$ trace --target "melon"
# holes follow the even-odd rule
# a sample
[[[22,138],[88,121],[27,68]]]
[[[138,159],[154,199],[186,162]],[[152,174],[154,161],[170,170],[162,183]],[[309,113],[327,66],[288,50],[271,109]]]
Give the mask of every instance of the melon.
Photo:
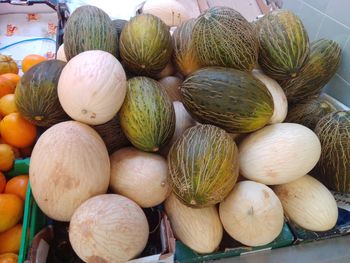
[[[310,53],[309,57],[306,61],[305,64],[294,78],[290,78],[280,81],[280,85],[284,90],[290,103],[295,103],[313,96],[314,95],[319,95],[322,89],[335,74],[340,64],[341,58],[341,49],[338,43],[332,40],[321,39],[311,43]]]
[[[247,246],[261,246],[266,245],[274,240],[281,233],[284,222],[284,217],[282,204],[276,195],[270,188],[263,184],[251,181],[242,181],[237,183],[232,191],[219,206],[219,212],[221,221],[226,232],[234,239]]]
[[[336,110],[336,108],[329,102],[325,99],[320,97],[312,97],[305,100],[299,101],[301,102],[295,104],[291,107],[285,120],[285,122],[298,123],[309,128],[309,129],[314,130],[319,120],[326,115]]]
[[[79,206],[75,212],[69,225],[69,240],[75,253],[85,262],[97,262],[106,263],[110,262],[117,263],[123,263],[139,255],[145,247],[149,236],[149,227],[146,216],[142,210],[136,203],[125,197],[113,194],[97,195]]]
[[[287,115],[288,109],[288,102],[285,94],[283,90],[277,82],[264,74],[262,71],[258,70],[253,70],[252,74],[255,77],[265,84],[266,87],[269,91],[272,96],[274,105],[274,111],[269,121],[269,124],[278,123],[280,123],[284,121]]]
[[[67,114],[72,118],[76,120],[87,124],[96,125],[105,123],[112,119],[119,110],[124,100],[126,93],[126,77],[124,69],[117,59],[108,52],[97,50],[93,50],[83,52],[76,56],[67,63],[61,74],[58,85],[58,95],[60,103]]]
[[[172,146],[168,155],[168,164],[170,173],[169,180],[171,186],[174,194],[185,204],[192,207],[207,207],[221,202],[232,189],[238,177],[238,152],[237,147],[231,136],[222,129],[212,125],[197,125],[186,130],[183,134]]]
[[[328,114],[321,119],[316,125],[315,132],[319,138],[323,149],[320,160],[312,174],[322,182],[330,189],[340,192],[350,193],[350,111],[335,111]]]
[[[186,21],[192,17],[196,17],[197,13],[193,12],[190,8],[186,8],[180,1],[176,0],[147,0],[142,7],[142,13],[147,14],[151,14],[156,16],[160,18],[165,23],[170,27],[175,27],[180,25],[184,21]]]
[[[109,121],[103,124],[92,126],[96,132],[100,135],[104,142],[106,146],[109,153],[110,154],[124,147],[128,146],[132,145],[131,144],[122,130],[120,123],[120,121],[118,115],[116,115]]]
[[[151,78],[145,77],[135,77],[128,80],[127,92],[125,100],[120,110],[119,114],[121,126],[123,131],[131,143],[137,148],[146,151],[156,152],[172,138],[175,128],[175,115],[174,108],[170,99],[159,83]]]
[[[248,73],[234,69],[219,67],[209,67],[198,70],[187,78],[181,85],[182,101],[186,109],[195,120],[201,123],[216,125],[230,133],[248,133],[261,128],[269,122],[273,114],[274,108],[272,96],[264,84]]]
[[[239,158],[240,174],[248,179],[269,185],[274,185],[287,183],[297,179],[303,176],[312,170],[320,158],[321,152],[321,145],[319,140],[315,133],[306,127],[299,124],[291,123],[277,123],[265,127],[249,135],[243,139],[239,145]]]
[[[159,80],[166,77],[175,75],[176,73],[176,71],[171,61],[170,61],[160,73],[155,76],[155,79]]]
[[[123,19],[114,19],[116,20],[112,20],[112,23],[117,33],[118,37],[119,40],[120,38],[120,36],[122,31],[124,27],[128,21]]]
[[[170,60],[172,52],[171,36],[167,26],[160,18],[150,14],[142,14],[134,17],[125,25],[122,31],[120,39],[120,55],[125,64],[126,69],[137,75],[154,76],[162,71]]]
[[[174,64],[177,69],[183,76],[187,76],[195,71],[200,68],[200,63],[195,51],[193,39],[193,33],[192,35],[194,25],[196,21],[195,19],[190,19],[184,22],[179,26],[177,27],[172,36],[172,41],[174,50],[172,60]]]
[[[196,123],[188,113],[181,102],[177,101],[174,101],[173,104],[175,111],[176,120],[175,131],[171,139],[167,144],[165,147],[161,148],[160,153],[165,156],[167,156],[168,152],[169,152],[170,148],[183,133],[189,128],[196,125]]]
[[[300,18],[296,16],[293,12],[286,10],[276,10],[271,12],[264,17],[258,20],[256,30],[259,40],[260,45],[259,52],[259,57],[258,61],[260,66],[266,74],[276,80],[288,79],[296,76],[308,57],[310,49],[309,46],[309,38]]]
[[[30,162],[29,177],[30,183],[35,201],[43,212],[52,219],[60,221],[70,221],[71,217],[76,209],[85,201],[93,196],[106,193],[108,188],[110,176],[110,163],[108,153],[103,141],[97,133],[90,126],[74,121],[66,121],[55,125],[46,130],[39,138],[33,149]]]
[[[168,77],[161,78],[159,81],[159,82],[162,86],[162,87],[166,92],[171,100],[172,101],[181,101],[181,94],[180,87],[183,81],[179,78],[174,76],[166,76]]]
[[[217,207],[213,206],[202,208],[192,208],[185,205],[173,194],[168,197],[164,203],[165,210],[170,221],[172,229],[176,238],[193,250],[198,253],[212,253],[218,248],[223,236],[223,228],[218,214]]]
[[[39,126],[49,127],[60,122],[65,121],[70,119],[63,109],[58,99],[57,88],[61,73],[66,64],[65,62],[58,60],[47,60],[49,61],[44,61],[30,68],[22,77],[15,91],[15,100],[16,106],[21,115],[23,116],[32,123]]]
[[[63,44],[61,45],[60,45],[57,51],[56,55],[56,59],[59,60],[66,62],[67,62],[67,60],[64,49],[64,44]]]
[[[226,7],[211,7],[200,15],[196,20],[193,30],[193,39],[196,53],[202,66],[215,66],[230,67],[245,71],[251,71],[255,66],[257,62],[259,45],[258,40],[252,26],[250,24],[240,13],[233,9]]]
[[[126,147],[115,152],[110,156],[111,168],[110,188],[113,192],[129,198],[135,202],[140,206],[146,208],[156,206],[162,203],[170,193],[170,188],[167,180],[168,172],[168,166],[165,158],[157,154],[144,152],[132,147]]]
[[[306,175],[292,182],[276,186],[273,188],[278,197],[281,201],[286,215],[290,220],[306,230],[317,231],[326,231],[332,229],[336,224],[338,217],[338,209],[336,201],[331,192],[322,184],[314,178],[309,175]]]
[[[118,36],[110,18],[103,10],[91,5],[83,5],[74,10],[74,11],[70,16],[64,28],[64,34],[63,38],[64,42],[64,51],[68,61],[80,53],[89,50],[100,50],[108,52],[115,56],[117,55],[118,41],[117,42]]]

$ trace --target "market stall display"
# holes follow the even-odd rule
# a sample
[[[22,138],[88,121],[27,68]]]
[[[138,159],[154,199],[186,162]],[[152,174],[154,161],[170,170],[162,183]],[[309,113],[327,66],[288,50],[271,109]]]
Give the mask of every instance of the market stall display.
[[[142,6],[142,14],[137,14],[129,20],[114,20],[100,7],[89,5],[81,6],[71,13],[64,28],[64,35],[58,38],[56,58],[32,53],[23,57],[19,66],[9,55],[0,55],[0,140],[0,171],[4,173],[0,184],[0,234],[0,256],[12,258],[19,252],[19,263],[26,258],[44,261],[65,262],[64,256],[78,262],[142,262],[146,260],[154,262],[193,262],[240,255],[245,252],[286,246],[302,241],[341,235],[350,232],[349,210],[340,207],[339,195],[347,193],[349,186],[347,157],[348,149],[349,112],[320,92],[335,73],[341,59],[341,48],[334,40],[322,39],[311,42],[300,18],[291,11],[274,10],[252,23],[236,10],[221,6],[186,14],[186,7],[179,2],[167,5],[154,1]],[[57,231],[62,231],[62,237],[67,247],[61,258],[57,256],[60,250]],[[44,258],[39,244],[41,239],[49,244]],[[169,19],[169,10],[178,13],[177,20]]]

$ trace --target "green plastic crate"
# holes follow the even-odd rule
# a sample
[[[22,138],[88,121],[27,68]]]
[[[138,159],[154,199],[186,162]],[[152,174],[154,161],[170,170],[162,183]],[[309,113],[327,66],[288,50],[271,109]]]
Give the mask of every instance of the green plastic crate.
[[[31,191],[30,184],[28,184],[25,203],[23,218],[22,227],[22,234],[19,255],[18,263],[23,263],[26,259],[28,251],[35,234],[39,232],[46,224],[46,218],[42,212],[39,208],[34,199]],[[16,176],[16,175],[27,174],[29,173],[29,158],[24,159],[17,159],[12,170],[6,173],[6,177],[9,178]]]

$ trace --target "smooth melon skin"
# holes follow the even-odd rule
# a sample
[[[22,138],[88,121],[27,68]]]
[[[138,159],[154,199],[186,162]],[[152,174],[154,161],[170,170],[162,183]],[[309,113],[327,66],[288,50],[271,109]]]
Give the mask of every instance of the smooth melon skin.
[[[149,227],[147,219],[141,208],[134,202],[124,196],[113,194],[105,194],[96,196],[88,200],[78,207],[73,216],[69,226],[69,240],[75,253],[85,262],[114,263],[123,263],[138,256],[144,249],[147,243],[149,232]]]
[[[169,218],[175,236],[187,246],[199,253],[212,253],[218,248],[223,236],[223,229],[216,206],[212,206],[204,208],[192,208],[185,205],[180,201],[177,198],[173,193],[165,200],[164,204],[165,210]]]
[[[114,56],[117,57],[118,39],[117,32],[113,25],[112,21],[107,13],[97,7],[89,5],[85,5],[77,8],[70,16],[64,29],[64,50],[67,60],[68,61],[80,53],[90,50],[100,50],[108,52]]]
[[[204,66],[216,66],[229,67],[249,72],[254,68],[257,62],[259,45],[257,37],[254,33],[253,27],[250,24],[241,14],[233,9],[226,7],[211,7],[197,18],[192,31],[195,50],[201,65]]]
[[[240,174],[248,179],[269,185],[274,185],[286,183],[298,179],[312,170],[320,158],[321,152],[321,145],[319,140],[315,133],[306,127],[299,124],[291,123],[277,123],[265,127],[247,136],[239,145],[239,158]]]
[[[120,109],[124,100],[126,93],[126,77],[124,69],[118,60],[108,52],[97,50],[93,50],[83,52],[71,59],[64,68],[61,74],[58,85],[58,94],[59,100],[63,108],[68,115],[75,120],[92,125],[97,125],[105,123],[112,119]]]
[[[30,162],[29,177],[30,183],[35,201],[43,212],[52,219],[60,221],[70,221],[72,215],[79,205],[91,197],[97,195],[106,193],[108,188],[110,176],[110,163],[108,153],[103,141],[97,133],[97,132],[87,125],[74,121],[67,121],[54,125],[43,133],[39,138],[33,149]]]
[[[265,245],[273,241],[281,232],[283,227],[284,221],[283,207],[280,201],[273,191],[270,188],[263,184],[251,181],[242,181],[237,183],[231,193],[226,197],[224,201],[220,203],[219,210],[220,218],[224,228],[231,237],[245,245],[250,246],[260,246]]]
[[[281,201],[286,215],[289,219],[301,227],[311,231],[326,231],[332,229],[336,224],[338,217],[338,209],[336,201],[331,192],[321,183],[309,175],[306,175],[298,179],[289,183],[276,186],[272,188]]]
[[[143,152],[133,147],[126,147],[115,152],[110,156],[111,168],[110,188],[115,193],[117,193],[129,198],[142,207],[146,208],[156,206],[162,203],[166,199],[170,192],[170,188],[167,180],[168,172],[168,167],[166,159],[159,155],[152,153]]]
[[[134,17],[125,25],[122,31],[120,39],[120,55],[128,71],[138,76],[147,76],[154,77],[164,69],[170,60],[173,49],[171,41],[171,36],[167,26],[160,18],[150,14],[142,14]]]
[[[300,19],[293,12],[286,10],[275,10],[258,20],[255,29],[258,35],[260,45],[259,52],[259,64],[265,73],[265,74],[278,81],[291,78],[297,76],[298,72],[308,57],[310,48],[308,35]]]

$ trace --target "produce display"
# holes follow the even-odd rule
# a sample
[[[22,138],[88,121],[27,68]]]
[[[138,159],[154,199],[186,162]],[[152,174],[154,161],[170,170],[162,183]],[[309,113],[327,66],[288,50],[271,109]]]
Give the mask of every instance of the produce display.
[[[14,259],[19,250],[24,204],[28,181],[36,203],[44,214],[54,220],[69,225],[69,243],[76,254],[83,262],[123,262],[154,253],[149,247],[154,231],[165,231],[160,222],[154,226],[147,215],[150,211],[159,211],[159,218],[166,215],[176,239],[189,249],[199,254],[215,253],[231,248],[226,241],[235,242],[243,247],[258,247],[271,244],[280,236],[289,221],[309,231],[328,231],[337,226],[338,208],[331,190],[350,193],[349,111],[340,111],[320,95],[323,87],[337,71],[342,52],[336,41],[321,39],[311,43],[300,19],[290,11],[280,10],[271,12],[253,23],[248,22],[237,10],[226,7],[212,7],[196,17],[178,1],[153,1],[143,5],[144,13],[136,15],[129,20],[113,20],[98,7],[88,5],[77,8],[70,16],[64,30],[64,43],[60,45],[55,59],[47,59],[31,53],[23,60],[22,73],[10,56],[0,55],[0,258]],[[8,173],[13,168],[14,160],[30,156],[29,175],[20,175],[10,179]],[[177,27],[174,32],[170,30],[171,25]]]

